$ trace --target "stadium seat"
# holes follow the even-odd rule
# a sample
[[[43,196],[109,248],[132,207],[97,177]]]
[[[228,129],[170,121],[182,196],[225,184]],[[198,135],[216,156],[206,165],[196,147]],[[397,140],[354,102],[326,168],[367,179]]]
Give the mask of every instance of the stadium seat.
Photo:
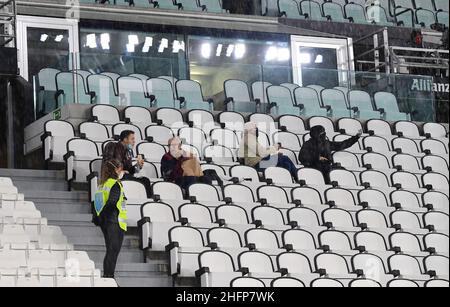
[[[44,159],[46,163],[53,162],[64,162],[64,156],[67,152],[66,143],[71,139],[75,138],[75,132],[74,128],[71,123],[65,121],[57,120],[49,120],[44,125],[44,133],[41,137],[43,144],[42,146],[44,151]]]
[[[175,3],[171,0],[159,0],[157,1],[153,1],[155,7],[162,9],[175,10],[180,9],[180,7],[176,5],[173,4]]]
[[[219,115],[219,122],[221,125],[225,125],[225,128],[228,129],[235,131],[238,137],[239,137],[243,134],[244,128],[245,120],[243,115],[239,113],[235,112],[231,112],[225,111],[226,112],[221,112]]]
[[[423,194],[422,195],[422,203],[423,203],[425,207],[432,207],[434,210],[443,212],[448,214],[449,212],[449,201],[448,196],[441,192],[435,191],[429,191]]]
[[[199,204],[184,204],[178,208],[179,212],[180,220],[184,224],[202,231],[202,235],[205,233],[201,230],[212,228],[216,226],[213,222],[212,217],[210,210],[206,206]]]
[[[349,283],[349,287],[353,288],[357,287],[358,288],[373,288],[382,287],[380,283],[376,281],[369,279],[354,279]]]
[[[199,262],[200,270],[197,271],[196,274],[200,279],[202,287],[229,287],[232,280],[233,280],[242,276],[242,272],[236,272],[235,266],[232,257],[228,254],[222,251],[216,250],[206,251],[199,255]]]
[[[354,271],[361,270],[364,274],[365,277],[376,281],[380,283],[384,286],[392,279],[392,275],[388,274],[383,260],[379,257],[373,254],[369,253],[362,253],[354,255],[351,259],[352,267]]]
[[[310,286],[314,288],[340,288],[345,286],[339,281],[334,279],[328,278],[320,278],[313,281],[312,281]]]
[[[356,110],[349,110],[346,101],[345,94],[339,90],[333,89],[325,89],[321,91],[321,98],[324,106],[331,109],[331,117],[337,118],[342,117],[352,117]],[[332,2],[327,2],[323,4],[331,3]]]
[[[426,288],[439,287],[437,288],[444,287],[449,287],[449,281],[447,280],[434,279],[432,280],[427,281],[424,285]]]
[[[349,279],[352,279],[357,277],[356,275],[350,272],[346,259],[342,256],[338,254],[332,253],[323,253],[316,256],[315,261],[315,265],[318,270],[325,270],[327,277],[335,279],[344,282]]]
[[[449,279],[449,258],[447,257],[434,255],[430,255],[424,259],[424,267],[426,272],[435,271],[437,275],[437,278],[447,280]]]
[[[300,280],[295,278],[289,277],[282,277],[272,280],[272,281],[270,286],[274,288],[286,287],[287,288],[301,287],[305,287],[305,284]]]
[[[350,239],[346,233],[340,231],[334,230],[326,230],[319,234],[318,240],[321,247],[328,245],[329,249],[333,252],[343,256],[352,256],[359,252],[353,249]]]
[[[170,273],[172,276],[187,277],[195,277],[195,272],[199,269],[198,256],[203,252],[209,250],[209,248],[205,247],[203,237],[200,231],[194,228],[186,226],[176,226],[169,231],[169,244],[166,248],[166,251],[169,252],[170,260]]]
[[[448,178],[444,175],[443,174],[430,172],[423,175],[422,178],[423,186],[426,188],[431,189],[442,192],[448,196],[449,194],[449,182]]]
[[[200,6],[204,6],[206,7],[206,11],[210,13],[226,13],[226,10],[223,9],[220,0],[199,0]]]
[[[204,110],[192,110],[188,112],[188,123],[192,123],[193,127],[195,127],[201,129],[208,135],[209,135],[211,130],[215,128],[222,128],[215,121],[214,116],[211,112]]]
[[[420,286],[414,281],[407,279],[401,278],[397,278],[399,279],[394,279],[390,281],[387,283],[387,287],[392,288],[415,288]]]
[[[168,145],[169,138],[170,139],[174,137],[173,131],[169,127],[158,125],[149,125],[145,130],[145,135],[147,139],[152,137],[153,142],[157,143],[164,146]]]
[[[294,90],[294,98],[296,103],[299,108],[302,115],[309,116],[327,116],[328,113],[326,108],[322,108],[320,100],[319,95],[314,89],[307,87],[299,87]]]
[[[424,28],[431,29],[435,26],[436,22],[436,17],[434,12],[426,9],[421,8],[415,10],[415,16],[418,24],[422,26]]]
[[[230,286],[233,288],[264,288],[265,286],[264,282],[259,279],[252,277],[238,277],[231,281]]]
[[[183,193],[180,187],[177,185],[173,183],[167,182],[155,182],[152,186],[154,196],[155,195],[159,195],[161,200],[178,200],[183,201]],[[173,205],[172,201],[171,204]]]
[[[256,112],[256,102],[252,101],[248,87],[247,83],[243,81],[239,80],[226,80],[224,83],[225,99],[225,110],[229,111],[240,112],[246,112],[251,113]],[[229,106],[231,102],[231,107]]]
[[[200,7],[198,6],[198,2],[195,0],[177,0],[177,4],[180,5],[181,5],[181,9],[185,11],[194,11],[201,12],[206,10],[206,7]]]
[[[152,118],[151,112],[147,108],[136,106],[130,106],[125,108],[124,113],[124,117],[125,121],[140,128],[140,132],[145,132],[146,127],[147,127],[154,124]]]
[[[380,111],[384,120],[392,121],[401,120],[409,120],[409,114],[400,112],[396,97],[392,93],[384,92],[378,92],[374,94],[374,99],[375,105],[377,110]]]
[[[430,279],[430,276],[423,274],[419,263],[417,259],[411,256],[404,254],[397,254],[390,257],[388,261],[389,267],[391,272],[395,271],[394,270],[399,272],[401,278],[409,279],[416,282],[422,283]]]
[[[277,261],[280,271],[283,270],[286,272],[288,277],[297,279],[309,285],[311,281],[320,276],[316,272],[315,274],[310,261],[305,255],[295,252],[286,252],[277,256]]]
[[[392,140],[392,145],[393,149],[399,153],[403,153],[404,152],[419,158],[423,157],[425,154],[418,148],[417,144],[414,140],[407,138],[399,137]]]
[[[86,81],[87,83],[88,93],[93,93],[92,103],[99,104],[104,104],[119,105],[119,98],[115,90],[114,82],[112,78],[108,76],[99,74],[92,74],[87,77]]]
[[[252,213],[253,222],[256,224],[260,224],[264,226],[264,228],[274,231],[283,231],[293,228],[289,225],[286,225],[284,219],[283,214],[280,209],[274,207],[268,206],[260,206],[253,208]]]
[[[352,90],[348,92],[348,97],[350,108],[356,110],[355,115],[357,118],[370,119],[378,119],[381,115],[379,111],[375,111],[372,105],[371,97],[367,92],[358,90]]]
[[[388,16],[386,11],[384,7],[377,5],[372,5],[370,6],[366,6],[366,8],[367,20],[378,25],[385,26],[394,26],[394,23],[388,20]]]
[[[129,76],[122,76],[117,79],[118,87],[118,93],[120,101],[120,105],[125,106],[129,106],[133,105],[135,106],[150,107],[150,101],[147,96],[144,84],[144,81],[138,78]]]
[[[335,230],[339,230],[351,234],[355,232],[358,232],[361,228],[355,226],[351,213],[343,209],[337,208],[330,208],[322,211],[322,219],[325,225],[332,223],[331,224]]]
[[[434,232],[430,232],[423,237],[424,245],[425,250],[429,250],[434,249],[437,255],[440,255],[448,257],[449,255],[449,239],[447,235],[439,233]]]
[[[156,163],[160,163],[161,160],[166,151],[165,147],[159,144],[155,143],[144,142],[139,144],[138,144],[136,148],[136,151],[138,155],[142,155],[145,160],[149,162]]]
[[[97,144],[91,140],[85,139],[79,139],[75,138],[68,141],[66,147],[67,145],[67,154],[63,156],[66,163],[66,179],[70,184],[74,182],[86,182],[86,179],[90,172],[89,164],[93,160],[99,158],[99,154]]]
[[[251,84],[253,97],[258,107],[260,108],[264,108],[259,110],[264,112],[265,108],[265,107],[268,102],[267,93],[267,88],[272,85],[271,83],[263,81],[257,81]]]
[[[231,228],[221,226],[221,227],[210,228],[207,232],[208,246],[216,246],[219,250],[227,253],[232,259],[237,264],[238,255],[243,252],[248,250],[248,248],[243,246],[243,244],[240,233],[243,231],[243,234],[251,228],[242,227],[245,225],[234,224],[232,225],[233,229]]]
[[[219,202],[222,198],[221,194],[220,196],[217,189],[213,186],[208,184],[201,183],[197,183],[192,185],[190,185],[188,190],[189,192],[189,196],[192,196],[196,197],[196,200],[202,202],[202,201],[211,202]]]
[[[56,98],[60,107],[66,104],[73,103],[91,104],[93,96],[89,93],[86,93],[86,89],[83,76],[77,73],[67,72],[60,72],[56,74],[56,88],[57,86]]]
[[[340,4],[332,2],[325,2],[322,4],[322,8],[324,16],[328,19],[334,22],[344,22],[346,21],[344,15],[342,6]]]
[[[112,126],[116,124],[121,123],[120,116],[118,109],[113,106],[107,105],[94,105],[91,109],[91,115],[92,121],[98,122],[107,126],[108,130],[110,133],[111,136],[112,134]]]
[[[278,277],[281,277],[281,273],[275,271],[272,260],[270,256],[262,252],[256,251],[248,251],[239,255],[239,268],[247,268],[249,273],[248,276],[257,278],[265,282],[270,284],[271,280]]]
[[[333,157],[333,161],[334,163],[338,163],[344,168],[353,172],[361,172],[367,169],[362,167],[361,166],[358,157],[354,153],[347,151],[338,151],[340,152],[335,152],[332,157]]]
[[[108,130],[108,128],[104,125],[99,123],[93,122],[84,122],[79,125],[79,129],[80,135],[84,135],[85,138],[90,140],[96,143],[98,148],[98,152],[102,154],[102,144],[107,141],[111,141],[112,140],[109,135]]]
[[[175,85],[176,89],[177,96],[180,102],[180,107],[187,109],[191,109],[212,110],[214,107],[212,99],[205,100],[203,96],[202,89],[200,84],[194,81],[190,80],[178,80]]]
[[[303,135],[309,133],[309,132],[306,128],[305,122],[304,121],[301,117],[297,116],[289,115],[283,115],[278,118],[278,121],[280,129],[280,130],[284,131],[285,130],[292,133],[299,135]]]
[[[392,234],[389,239],[391,247],[394,248],[400,248],[401,251],[406,254],[420,259],[430,254],[422,250],[419,239],[413,234],[405,232],[396,232]]]
[[[306,18],[311,20],[324,21],[328,19],[322,15],[322,8],[318,2],[307,0],[305,0],[300,2],[300,6],[301,12]]]
[[[267,94],[269,106],[270,114],[275,115],[289,114],[294,115],[300,115],[300,109],[294,104],[293,98],[289,89],[283,86],[276,86],[272,85],[272,86],[267,87]]]
[[[225,129],[212,129],[210,133],[210,138],[213,143],[218,143],[216,144],[221,145],[231,149],[237,152],[239,148],[239,146],[240,140],[236,134],[233,130]]]
[[[400,170],[404,170],[419,175],[426,173],[426,170],[422,169],[417,158],[411,155],[405,154],[398,154],[392,157],[392,163],[394,167]],[[444,163],[445,165],[445,161],[444,159]]]
[[[279,16],[281,17],[285,17],[295,19],[305,19],[305,16],[301,14],[299,10],[299,6],[297,2],[293,0],[278,0],[278,8]]]
[[[363,6],[360,5],[355,3],[349,3],[344,6],[345,17],[350,21],[350,22],[362,24],[366,24],[370,23],[367,17],[366,16],[366,12]]]
[[[435,231],[446,234],[447,236],[449,233],[449,215],[445,213],[440,212],[430,211],[423,215],[424,225],[426,227],[430,227],[432,224],[434,231]]]
[[[165,107],[174,108],[178,107],[177,102],[179,102],[175,100],[174,84],[170,81],[161,77],[159,78],[153,78],[146,81],[146,85],[150,99],[151,106],[157,108]]]

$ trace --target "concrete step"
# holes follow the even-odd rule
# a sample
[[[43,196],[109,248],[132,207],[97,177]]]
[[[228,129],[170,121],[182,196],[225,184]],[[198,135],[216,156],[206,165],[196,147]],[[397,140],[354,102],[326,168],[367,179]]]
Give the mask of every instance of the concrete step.
[[[134,248],[122,248],[121,252],[120,252],[118,260],[118,264],[129,263],[143,263],[143,253],[138,250]],[[98,268],[102,268],[102,263],[105,256],[106,249],[104,248],[98,248],[98,250],[86,250],[91,260],[96,263],[101,264]],[[155,261],[154,264],[160,264],[160,261]],[[78,246],[75,247],[78,249]]]
[[[26,200],[35,201],[33,200],[44,202],[71,202],[88,203],[88,193],[84,191],[64,191],[42,190],[34,190],[24,189],[19,192],[24,194]]]
[[[45,216],[48,214],[62,214],[66,213],[70,214],[75,213],[88,214],[91,212],[91,208],[89,204],[82,204],[74,202],[72,203],[51,203],[38,201],[34,201],[35,206],[36,204],[37,209],[41,211],[42,215]]]
[[[25,169],[8,169],[0,168],[0,176],[5,177],[11,177],[13,180],[17,178],[37,178],[40,180],[46,179],[61,180],[65,180],[65,172],[60,170],[47,170]]]
[[[168,276],[164,273],[152,273],[151,276],[145,277],[125,277],[121,276],[120,273],[116,273],[116,281],[120,287],[172,287],[173,283],[172,278]]]

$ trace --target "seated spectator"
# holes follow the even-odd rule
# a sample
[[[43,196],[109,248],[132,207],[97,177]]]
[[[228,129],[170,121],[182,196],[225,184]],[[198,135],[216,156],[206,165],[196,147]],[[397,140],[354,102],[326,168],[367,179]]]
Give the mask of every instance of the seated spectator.
[[[291,174],[293,178],[297,181],[297,169],[294,163],[286,156],[278,152],[280,148],[277,146],[266,148],[260,145],[258,141],[258,129],[255,123],[249,122],[244,125],[244,134],[240,144],[239,153],[239,157],[244,159],[245,165],[256,168],[260,173],[269,167],[279,167],[287,169]]]
[[[129,130],[125,130],[121,132],[119,142],[111,142],[106,145],[104,150],[103,157],[103,161],[113,160],[115,159],[121,162],[123,166],[124,174],[122,180],[126,180],[135,181],[142,183],[145,187],[148,199],[152,196],[151,189],[151,183],[149,179],[145,177],[135,177],[142,169],[144,165],[144,160],[138,155],[136,164],[133,164],[133,159],[134,155],[133,150],[135,143],[135,135],[133,131]]]
[[[164,180],[175,183],[187,191],[190,185],[200,182],[211,183],[209,179],[205,177],[201,168],[198,158],[192,154],[183,150],[181,139],[175,136],[168,141],[169,148],[169,152],[162,157],[161,164],[161,172]]]
[[[327,139],[325,128],[319,125],[311,128],[310,133],[311,139],[306,142],[303,145],[299,154],[299,161],[306,167],[313,168],[321,171],[327,184],[330,184],[330,173],[333,168],[332,152],[344,150],[354,145],[359,139],[361,135],[361,131],[356,135],[342,142],[334,142]]]

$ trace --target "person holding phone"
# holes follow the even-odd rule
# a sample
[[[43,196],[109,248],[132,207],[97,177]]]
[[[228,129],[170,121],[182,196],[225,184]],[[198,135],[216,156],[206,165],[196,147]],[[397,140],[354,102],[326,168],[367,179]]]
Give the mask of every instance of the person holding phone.
[[[319,125],[311,128],[310,133],[310,140],[304,143],[299,154],[299,161],[306,167],[313,168],[321,171],[327,184],[330,184],[330,173],[333,168],[333,164],[332,153],[336,151],[342,151],[352,146],[357,143],[363,131],[359,131],[358,134],[346,140],[339,142],[329,141],[327,138],[325,128]]]
[[[239,151],[239,157],[244,159],[244,164],[254,168],[261,172],[270,167],[279,167],[287,169],[296,182],[297,180],[297,169],[294,163],[286,156],[279,152],[281,148],[280,144],[267,148],[259,144],[258,139],[258,130],[257,125],[253,122],[249,122],[245,124],[243,138],[241,141]]]

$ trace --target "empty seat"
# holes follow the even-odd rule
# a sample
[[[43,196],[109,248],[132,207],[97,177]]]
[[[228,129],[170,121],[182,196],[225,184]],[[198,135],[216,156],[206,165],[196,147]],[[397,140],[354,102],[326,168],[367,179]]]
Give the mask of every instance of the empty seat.
[[[233,289],[234,287],[238,288],[256,288],[265,287],[265,286],[264,282],[257,278],[251,277],[239,277],[231,281],[230,285]]]
[[[292,115],[283,115],[278,118],[278,120],[279,126],[282,131],[286,130],[286,131],[299,135],[303,135],[308,133],[304,120],[301,117]]]
[[[223,112],[219,114],[219,123],[224,124],[226,129],[229,129],[235,131],[238,135],[239,136],[243,134],[244,128],[245,120],[242,114],[235,112]]]
[[[155,195],[159,195],[162,200],[183,200],[183,193],[180,187],[177,185],[173,183],[167,182],[155,182],[152,186],[154,196]]]
[[[435,211],[440,211],[444,212],[448,214],[449,212],[449,200],[448,196],[441,192],[437,191],[429,191],[423,194],[422,195],[422,201],[425,207],[433,207]]]
[[[394,156],[393,156],[392,160],[393,164],[394,167],[400,170],[404,170],[416,174],[424,174],[426,171],[422,169],[417,158],[411,155],[405,154],[398,154]]]
[[[423,126],[423,130],[425,135],[427,135],[432,138],[437,139],[448,139],[448,133],[446,129],[442,124],[436,123],[425,123]]]
[[[195,272],[199,269],[198,256],[209,248],[204,247],[204,240],[200,231],[194,228],[186,226],[178,226],[171,229],[169,233],[169,238],[170,244],[166,249],[169,253],[170,260],[172,264],[170,268],[170,274],[173,276],[195,277]]]
[[[328,278],[320,278],[315,280],[311,283],[311,287],[318,288],[337,288],[344,287],[344,285],[339,281],[334,279]]]
[[[321,92],[321,96],[322,100],[324,106],[328,106],[328,108],[331,108],[331,116],[336,118],[343,117],[348,117],[352,115],[350,110],[348,108],[346,101],[345,94],[339,90],[333,89],[326,89]]]
[[[318,238],[320,246],[328,245],[331,251],[345,256],[351,256],[357,253],[352,247],[350,239],[346,233],[340,231],[332,230],[328,230],[320,233]]]
[[[380,283],[385,286],[388,281],[392,278],[392,275],[388,275],[385,266],[384,262],[381,258],[376,255],[369,253],[362,253],[354,255],[351,259],[352,267],[354,271],[359,270],[363,272],[365,277],[376,281]]]
[[[421,152],[418,147],[416,142],[414,140],[407,138],[399,137],[392,140],[392,148],[399,153],[407,153],[416,157],[423,157],[425,154]]]
[[[46,162],[65,162],[63,157],[67,151],[66,143],[71,139],[75,137],[75,133],[74,128],[71,123],[65,121],[57,120],[49,120],[44,125],[44,133],[41,137],[42,143],[43,141],[44,158]]]
[[[196,201],[219,202],[222,197],[214,186],[207,184],[199,183],[195,183],[197,184],[190,185],[188,190],[189,192],[189,196],[192,196],[196,197]]]
[[[141,219],[138,224],[139,230],[141,237],[140,248],[144,250],[151,249],[157,251],[164,251],[166,246],[169,244],[168,235],[170,229],[180,224],[176,220],[175,214],[171,206],[165,203],[159,202],[148,202],[141,206]]]
[[[236,271],[234,263],[232,257],[228,254],[222,251],[216,250],[211,251],[206,251],[200,254],[198,259],[199,263],[200,270],[195,274],[200,278],[202,287],[230,287],[231,281],[242,276],[242,273]]]
[[[302,14],[308,19],[315,20],[323,21],[327,19],[324,16],[323,18],[322,9],[319,3],[315,1],[314,1],[305,0],[300,2],[300,6]]]
[[[211,145],[213,146],[208,146],[204,148],[203,154],[206,160],[207,159],[211,159],[215,164],[222,165],[228,165],[230,166],[235,164],[235,156],[233,152],[227,147],[222,146],[218,145]]]
[[[267,88],[272,85],[271,83],[262,81],[256,81],[251,85],[253,97],[254,98],[256,103],[259,104],[266,104],[268,103],[267,92]]]
[[[417,259],[411,256],[402,254],[398,254],[391,256],[388,260],[390,271],[394,271],[395,270],[399,272],[401,278],[410,279],[416,281],[426,281],[430,279],[430,276],[423,274],[419,263]]]
[[[369,279],[354,279],[349,283],[349,287],[356,288],[354,287],[367,288],[371,288],[382,287],[380,283],[376,281]]]
[[[300,110],[301,114],[307,116],[327,116],[327,110],[321,106],[319,95],[314,89],[307,87],[299,87],[294,90],[294,95],[295,101]]]
[[[331,20],[331,21],[338,22],[345,22],[346,20],[345,21],[343,10],[341,5],[337,3],[329,2],[324,2],[322,5],[323,12],[324,16]]]
[[[173,131],[169,127],[157,125],[151,125],[153,126],[148,126],[145,131],[145,134],[146,138],[152,138],[154,142],[160,144],[164,146],[168,145],[169,138],[170,139],[174,137]]]
[[[138,155],[142,155],[146,161],[160,163],[162,157],[165,155],[166,151],[165,147],[161,145],[156,143],[143,142],[139,144],[138,143],[136,151]]]
[[[405,232],[396,232],[391,234],[389,238],[391,247],[394,248],[398,247],[404,253],[416,257],[426,257],[430,253],[422,251],[422,248],[419,239],[413,234]]]
[[[282,278],[277,278],[272,281],[271,283],[271,287],[277,288],[282,287],[292,288],[293,287],[305,287],[305,284],[301,281],[298,279],[290,277],[280,277]]]
[[[433,233],[429,233],[423,237],[424,244],[424,248],[427,250],[433,248],[438,255],[442,255],[447,256],[449,255],[449,237],[446,235],[441,233],[431,232]]]
[[[444,288],[449,287],[449,281],[447,280],[446,280],[435,279],[427,281],[424,285],[426,286],[424,287],[430,288],[435,287]]]
[[[149,109],[143,107],[135,106],[130,106],[124,109],[124,117],[126,121],[140,128],[141,131],[144,132],[146,127],[152,125],[153,123],[152,117]]]
[[[349,3],[344,6],[344,10],[346,18],[351,22],[365,24],[369,23],[366,16],[366,12],[363,6],[356,3]]]
[[[415,12],[415,16],[418,24],[425,28],[431,29],[436,23],[436,17],[434,12],[426,9],[416,9]]]
[[[400,112],[399,106],[396,97],[392,93],[384,92],[378,92],[374,94],[374,99],[377,110],[381,112],[383,119],[391,121],[402,120],[409,120],[409,114]]]
[[[355,226],[352,215],[348,211],[338,208],[330,208],[322,211],[322,219],[325,224],[331,223],[334,229],[350,233],[359,231],[361,229]]]
[[[414,122],[406,121],[399,121],[395,123],[395,130],[397,133],[401,133],[401,135],[400,136],[412,139],[419,139],[424,138],[420,136],[419,128]]]
[[[350,270],[346,260],[343,256],[333,253],[323,253],[316,256],[314,260],[317,270],[325,270],[328,277],[336,279],[350,279],[358,277],[349,272]]]
[[[171,0],[160,0],[153,2],[155,6],[156,7],[162,9],[176,10],[179,9],[179,6],[174,5],[174,2]]]
[[[430,255],[424,259],[424,267],[426,272],[433,271],[437,272],[436,273],[438,278],[444,279],[448,280],[449,276],[449,258],[447,257],[435,255]]]
[[[226,13],[226,10],[223,9],[220,0],[200,0],[200,6],[204,6],[206,7],[206,11],[212,13]]]
[[[86,177],[90,174],[90,170],[89,165],[92,160],[99,158],[98,148],[95,142],[85,139],[72,139],[67,142],[67,154],[63,157],[66,162],[66,179],[69,183],[74,182],[86,182]]]
[[[178,99],[180,99],[181,107],[187,109],[194,109],[209,110],[213,109],[213,103],[212,99],[205,100],[202,91],[201,86],[198,82],[190,80],[178,80],[175,85]]]
[[[374,119],[380,118],[380,111],[375,111],[372,105],[371,97],[367,92],[358,90],[353,90],[348,93],[349,104],[351,109],[354,109],[356,117],[360,118],[369,119],[376,118]]]
[[[153,78],[146,81],[146,87],[148,91],[152,107],[160,108],[162,107],[177,108],[175,98],[175,94],[172,82],[166,79],[159,77],[161,78]]]
[[[288,88],[281,86],[276,86],[272,85],[267,88],[267,94],[269,105],[269,109],[272,115],[290,114],[295,115],[300,115],[300,109],[295,105],[290,91]]]
[[[226,129],[212,129],[210,133],[210,137],[213,143],[215,142],[219,145],[221,145],[231,149],[236,150],[239,148],[239,143],[240,141],[238,137],[234,131]]]
[[[421,162],[423,169],[443,174],[444,175],[448,178],[449,173],[449,169],[447,161],[441,156],[431,155],[427,155],[422,158]]]
[[[177,4],[182,6],[180,8],[186,11],[195,11],[200,12],[206,10],[206,9],[204,6],[203,8],[198,6],[198,4],[196,0],[177,0]]]
[[[384,7],[377,5],[366,6],[367,20],[369,21],[376,24],[384,26],[394,26],[393,22],[389,21],[388,22],[388,18],[386,10]]]
[[[283,231],[291,228],[292,227],[284,224],[286,224],[284,220],[283,213],[278,209],[274,207],[268,206],[257,206],[252,211],[253,222],[259,224],[264,225],[265,228],[275,231]]]
[[[240,268],[248,268],[249,274],[250,277],[254,277],[258,278],[262,280],[266,279],[270,280],[274,278],[281,277],[281,274],[275,271],[272,260],[270,256],[264,253],[257,251],[249,251],[243,253],[239,255],[239,260],[238,258]]]
[[[317,273],[313,273],[314,270],[312,269],[311,264],[307,256],[299,253],[293,252],[286,252],[278,255],[277,260],[278,266],[280,270],[285,270],[287,274],[287,277],[302,280],[305,284],[309,284],[313,280],[318,277]]]
[[[448,235],[449,231],[449,215],[445,213],[441,212],[434,211],[430,211],[423,215],[424,225],[425,227],[433,225],[433,229],[438,232],[444,233]]]
[[[255,201],[252,189],[244,185],[238,184],[229,184],[223,188],[224,196],[226,198],[230,198],[233,202],[242,203],[252,203]]]
[[[420,208],[422,207],[420,201],[418,197],[415,193],[409,191],[401,190],[396,190],[398,191],[393,191],[390,195],[392,203],[394,207],[398,207],[415,212],[423,212],[424,210]]]
[[[438,140],[430,139],[426,139],[428,140],[423,140],[420,144],[423,152],[441,156],[446,157],[447,162],[448,160],[448,156],[447,149],[445,145],[445,144]]]
[[[90,140],[96,143],[99,151],[100,154],[101,152],[103,143],[109,140],[111,140],[108,132],[108,128],[104,125],[99,123],[93,122],[84,122],[79,125],[79,128],[80,134],[84,134],[85,137]]]
[[[423,185],[429,189],[431,189],[442,192],[448,196],[449,194],[449,183],[448,179],[445,175],[438,173],[434,173],[430,172],[423,175],[422,178]]]
[[[181,128],[186,127],[188,125],[184,122],[183,115],[180,110],[172,108],[159,108],[156,112],[156,118],[159,123],[165,126],[170,128],[174,131],[176,131]]]
[[[348,170],[356,172],[360,172],[365,170],[367,168],[362,168],[359,161],[358,157],[353,153],[348,151],[340,151],[336,152],[332,155],[334,163],[338,163],[343,167]]]
[[[387,283],[387,287],[392,288],[415,288],[420,286],[414,281],[408,279],[400,278],[398,279],[394,279],[390,281]]]
[[[195,228],[200,229],[206,229],[211,228],[215,226],[213,223],[212,216],[210,210],[206,206],[199,204],[185,204],[179,207],[179,215],[181,220],[188,225]]]
[[[417,176],[411,173],[403,171],[399,171],[397,172],[392,174],[391,178],[392,182],[392,186],[405,189],[415,193],[422,193],[426,191],[426,189],[422,188]]]
[[[214,117],[214,116],[211,112],[204,110],[192,110],[188,112],[188,123],[192,122],[193,126],[197,128],[202,129],[205,133],[209,135],[210,131],[215,128],[220,128],[220,126],[216,124]]]
[[[91,109],[91,115],[93,120],[103,124],[107,126],[109,128],[116,124],[120,122],[120,117],[118,109],[112,106],[108,105],[94,105]]]
[[[73,103],[91,104],[92,99],[92,95],[86,93],[86,89],[84,80],[83,76],[77,73],[69,72],[60,72],[56,74],[56,83],[57,91],[55,96],[61,106],[66,104]]]
[[[305,16],[301,14],[299,10],[299,6],[297,2],[293,0],[278,0],[278,4],[279,16],[284,16],[288,18],[299,19],[305,19]]]
[[[90,74],[86,80],[87,84],[88,92],[93,94],[93,98],[92,102],[96,104],[104,104],[119,105],[119,98],[116,93],[113,79],[109,76],[98,74]]]
[[[144,83],[141,79],[135,77],[127,76],[123,76],[117,79],[118,87],[118,93],[120,101],[120,105],[127,106],[133,105],[135,106],[150,107],[150,101],[147,96],[145,88]]]

